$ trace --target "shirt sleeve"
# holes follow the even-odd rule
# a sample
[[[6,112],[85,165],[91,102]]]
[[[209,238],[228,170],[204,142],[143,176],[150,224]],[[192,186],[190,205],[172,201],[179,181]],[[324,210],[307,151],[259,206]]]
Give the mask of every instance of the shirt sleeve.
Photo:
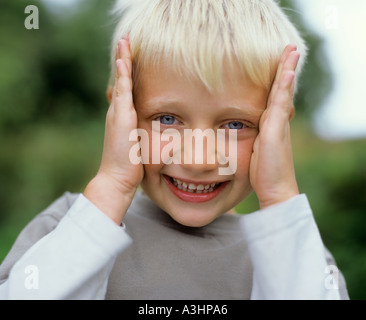
[[[22,256],[12,268],[8,278],[0,287],[0,299],[104,299],[109,276],[116,258],[132,241],[123,228],[119,227],[81,194],[77,199],[55,229],[37,242]]]
[[[241,224],[248,246],[253,266],[253,283],[251,299],[270,299],[274,300],[281,299],[341,299],[339,287],[339,271],[335,265],[328,265],[326,251],[324,246],[306,195],[302,194],[282,203],[258,211],[242,217]]]

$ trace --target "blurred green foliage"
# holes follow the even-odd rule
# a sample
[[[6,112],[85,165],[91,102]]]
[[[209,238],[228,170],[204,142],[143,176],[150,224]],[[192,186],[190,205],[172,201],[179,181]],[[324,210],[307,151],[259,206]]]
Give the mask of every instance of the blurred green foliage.
[[[108,14],[112,1],[99,0],[79,0],[78,5],[70,9],[64,9],[58,13],[51,12],[39,1],[32,2],[39,8],[40,30],[27,30],[24,26],[25,15],[24,10],[29,3],[23,0],[0,2],[0,262],[5,257],[17,235],[33,217],[66,191],[81,192],[98,168],[102,150],[105,114],[108,107],[105,94],[109,72],[109,59],[110,41],[113,25]],[[293,9],[291,1],[282,1],[286,11],[300,28],[310,47],[309,57],[296,99],[297,114],[292,123],[295,167],[300,190],[308,196],[324,242],[331,251],[346,278],[351,299],[365,299],[366,272],[366,234],[363,229],[366,224],[365,210],[366,206],[366,140],[361,140],[333,143],[322,141],[312,131],[310,120],[313,113],[321,104],[331,87],[330,69],[322,50],[322,39],[306,30],[300,13]],[[250,212],[259,208],[254,194],[236,208],[240,212]]]

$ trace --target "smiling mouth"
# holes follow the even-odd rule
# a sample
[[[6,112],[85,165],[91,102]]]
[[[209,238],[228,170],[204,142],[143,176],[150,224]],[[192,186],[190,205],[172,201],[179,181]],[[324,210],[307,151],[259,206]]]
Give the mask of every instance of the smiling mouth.
[[[194,182],[171,177],[163,174],[164,179],[172,193],[177,197],[182,200],[186,202],[195,203],[201,203],[209,201],[215,198],[223,191],[230,181],[218,182]]]
[[[174,186],[183,191],[187,192],[200,194],[201,193],[207,193],[212,192],[219,187],[223,183],[210,183],[206,184],[202,183],[203,184],[197,184],[189,182],[187,182],[171,177],[169,177]]]

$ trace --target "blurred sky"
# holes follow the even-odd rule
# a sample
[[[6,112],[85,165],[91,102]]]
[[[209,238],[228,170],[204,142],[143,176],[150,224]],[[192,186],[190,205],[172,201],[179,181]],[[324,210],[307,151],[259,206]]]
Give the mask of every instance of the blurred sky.
[[[366,0],[297,0],[298,10],[304,17],[309,26],[324,39],[324,48],[329,59],[334,77],[334,88],[322,107],[314,116],[315,127],[318,134],[325,139],[334,140],[342,140],[352,138],[366,138],[366,104],[365,97],[366,89],[365,85],[366,65]]]
[[[331,66],[334,79],[334,89],[325,100],[324,105],[314,114],[314,124],[317,134],[326,140],[343,140],[357,138],[366,138],[366,108],[365,95],[366,89],[365,85],[366,65],[366,0],[293,0],[297,3],[298,11],[310,28],[324,39],[324,47]],[[54,11],[65,8],[81,0],[42,0]]]

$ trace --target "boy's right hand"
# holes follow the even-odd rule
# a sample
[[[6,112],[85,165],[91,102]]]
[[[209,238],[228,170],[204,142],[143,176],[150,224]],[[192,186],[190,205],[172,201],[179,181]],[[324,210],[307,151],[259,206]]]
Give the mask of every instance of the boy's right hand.
[[[143,167],[141,163],[136,165],[132,163],[129,158],[129,154],[130,148],[137,142],[129,142],[129,136],[131,131],[137,128],[137,116],[133,102],[132,87],[132,62],[129,44],[129,39],[126,35],[118,44],[116,51],[116,75],[110,107],[107,113],[103,153],[100,167],[96,176],[88,184],[83,194],[87,198],[103,212],[119,225],[120,225],[125,214],[132,201],[135,192],[143,177]]]

